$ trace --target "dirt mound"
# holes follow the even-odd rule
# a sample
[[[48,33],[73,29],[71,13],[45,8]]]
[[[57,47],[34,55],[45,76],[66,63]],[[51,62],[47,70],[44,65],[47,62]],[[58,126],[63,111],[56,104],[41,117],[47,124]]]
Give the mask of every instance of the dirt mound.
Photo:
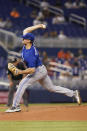
[[[22,111],[20,112],[10,113],[0,112],[0,118],[1,122],[3,120],[7,121],[5,120],[11,121],[9,120],[22,121],[27,121],[29,120],[40,121],[38,120],[43,121],[54,121],[58,120],[61,121],[59,120],[67,121],[65,120],[70,121],[70,120],[73,121],[71,120],[82,121],[87,121],[87,105],[77,106],[72,106],[68,105],[64,106],[54,105],[56,106],[52,105],[41,106],[39,105],[31,105],[29,108],[29,110],[25,109],[25,107],[24,106],[20,107],[22,108]],[[0,109],[4,109],[7,107],[0,107]]]

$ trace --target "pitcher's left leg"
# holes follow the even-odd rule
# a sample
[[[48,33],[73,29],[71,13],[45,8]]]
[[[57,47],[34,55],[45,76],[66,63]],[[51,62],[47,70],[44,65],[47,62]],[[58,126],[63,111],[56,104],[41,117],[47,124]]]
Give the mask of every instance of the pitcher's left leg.
[[[69,97],[75,97],[76,100],[79,105],[81,104],[81,101],[79,93],[76,89],[76,91],[74,91],[70,89],[59,86],[57,86],[53,85],[53,84],[49,76],[47,75],[45,78],[40,81],[40,83],[41,83],[43,87],[52,92],[64,94]]]

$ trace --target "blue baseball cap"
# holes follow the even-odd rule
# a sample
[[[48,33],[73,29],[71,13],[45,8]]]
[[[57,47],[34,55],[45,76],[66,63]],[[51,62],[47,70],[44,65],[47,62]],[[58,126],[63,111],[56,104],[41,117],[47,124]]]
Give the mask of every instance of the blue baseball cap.
[[[23,35],[22,38],[24,39],[28,39],[32,41],[33,42],[35,38],[35,36],[31,33],[27,33]]]

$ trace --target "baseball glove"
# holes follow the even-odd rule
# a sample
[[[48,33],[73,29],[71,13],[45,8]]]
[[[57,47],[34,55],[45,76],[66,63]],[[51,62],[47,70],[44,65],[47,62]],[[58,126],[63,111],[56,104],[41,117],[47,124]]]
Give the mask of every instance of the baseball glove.
[[[13,74],[14,75],[18,75],[19,73],[19,69],[15,67],[12,63],[8,63],[8,68]]]

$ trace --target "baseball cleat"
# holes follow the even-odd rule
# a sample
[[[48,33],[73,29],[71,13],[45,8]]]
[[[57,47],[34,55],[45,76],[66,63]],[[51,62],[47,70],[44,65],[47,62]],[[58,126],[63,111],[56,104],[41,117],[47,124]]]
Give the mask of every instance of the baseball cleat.
[[[80,104],[81,106],[81,99],[80,94],[78,90],[76,90],[75,93],[75,98],[79,106]]]
[[[6,110],[5,112],[7,113],[20,112],[21,110],[19,106],[17,107],[11,107],[11,108]]]

